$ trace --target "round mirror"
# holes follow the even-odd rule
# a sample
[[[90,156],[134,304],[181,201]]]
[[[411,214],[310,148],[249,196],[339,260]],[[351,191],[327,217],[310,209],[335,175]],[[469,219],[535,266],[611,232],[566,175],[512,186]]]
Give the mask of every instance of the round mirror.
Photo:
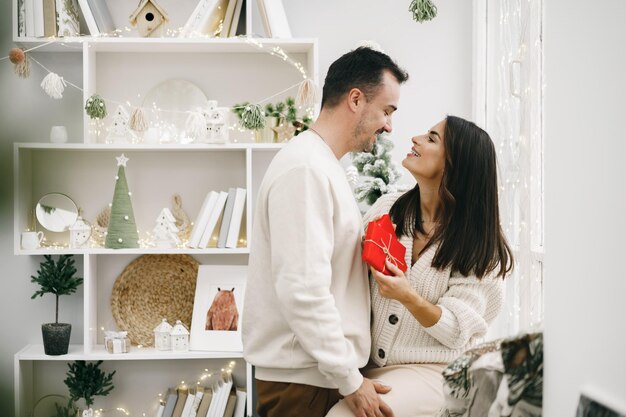
[[[63,232],[68,230],[76,221],[78,217],[78,208],[72,199],[65,195],[60,193],[51,193],[43,196],[36,205],[36,217],[40,224],[49,231],[58,232]]]

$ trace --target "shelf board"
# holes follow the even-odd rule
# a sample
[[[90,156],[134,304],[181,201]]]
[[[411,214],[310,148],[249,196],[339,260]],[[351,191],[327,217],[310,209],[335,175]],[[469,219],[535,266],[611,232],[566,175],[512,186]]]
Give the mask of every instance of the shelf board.
[[[97,52],[113,52],[117,53],[140,52],[173,53],[203,52],[212,53],[267,53],[256,44],[269,47],[280,46],[286,53],[308,53],[314,50],[318,40],[310,38],[294,38],[284,39],[243,37],[223,38],[180,38],[172,37],[152,38],[130,37],[85,37],[51,38],[21,37],[14,38],[14,42],[26,49],[41,46],[35,51],[44,52],[82,52],[82,44],[86,43]]]
[[[96,255],[119,254],[136,254],[140,255],[149,254],[177,254],[200,255],[206,254],[209,255],[234,255],[249,254],[249,248],[226,249],[222,248],[209,248],[203,249],[181,248],[144,248],[122,249],[96,248],[72,249],[68,248],[60,249],[41,248],[33,250],[26,250],[20,249],[16,251],[15,255],[56,255],[67,254]]]
[[[233,143],[220,145],[216,144],[190,144],[186,145],[176,144],[161,144],[157,145],[137,144],[99,144],[77,143],[67,143],[59,144],[42,142],[40,143],[15,143],[15,147],[21,149],[67,150],[90,151],[192,151],[208,151],[212,152],[219,151],[233,151],[250,149],[254,151],[275,151],[281,149],[285,143]]]
[[[185,359],[214,359],[243,358],[243,352],[221,352],[199,351],[178,352],[168,351],[160,351],[153,348],[140,348],[132,346],[130,352],[125,354],[111,354],[106,351],[103,345],[94,346],[92,352],[85,354],[83,345],[70,345],[66,355],[52,356],[44,354],[43,344],[32,344],[25,347],[14,355],[16,359],[22,361],[44,361],[97,360],[162,360]]]

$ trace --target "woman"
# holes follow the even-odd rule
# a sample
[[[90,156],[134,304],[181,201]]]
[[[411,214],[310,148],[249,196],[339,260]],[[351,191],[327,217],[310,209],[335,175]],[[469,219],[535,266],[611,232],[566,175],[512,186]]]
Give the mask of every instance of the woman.
[[[393,410],[395,417],[434,416],[443,404],[441,372],[447,364],[486,334],[489,324],[500,312],[503,301],[503,277],[512,270],[513,259],[499,223],[496,163],[495,149],[487,133],[472,123],[454,116],[449,116],[425,134],[412,138],[412,146],[402,164],[416,179],[417,185],[407,193],[382,196],[364,216],[364,225],[388,212],[396,228],[396,234],[407,250],[406,261],[410,268],[405,274],[388,261],[387,268],[394,276],[388,276],[371,269],[372,325],[372,345],[370,365],[364,372],[365,377],[378,380],[391,387],[391,391],[381,397]],[[350,416],[351,412],[342,400],[327,416]]]

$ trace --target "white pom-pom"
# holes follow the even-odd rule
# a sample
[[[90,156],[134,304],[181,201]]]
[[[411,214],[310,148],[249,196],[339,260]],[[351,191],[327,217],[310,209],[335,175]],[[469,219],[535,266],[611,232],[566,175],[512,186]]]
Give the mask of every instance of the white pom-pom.
[[[129,119],[128,125],[130,129],[138,132],[142,132],[148,129],[148,124],[146,118],[145,111],[140,107],[134,109]]]
[[[302,107],[306,109],[310,109],[314,108],[318,101],[318,90],[315,84],[312,79],[308,78],[301,82],[298,91],[296,98],[296,106]]]
[[[52,98],[57,99],[61,99],[66,84],[63,78],[56,74],[57,73],[50,72],[43,80],[41,84],[42,89]]]
[[[187,129],[186,129],[190,136],[197,138],[204,134],[206,127],[206,120],[202,113],[198,111],[199,112],[191,112],[187,118],[186,123]]]

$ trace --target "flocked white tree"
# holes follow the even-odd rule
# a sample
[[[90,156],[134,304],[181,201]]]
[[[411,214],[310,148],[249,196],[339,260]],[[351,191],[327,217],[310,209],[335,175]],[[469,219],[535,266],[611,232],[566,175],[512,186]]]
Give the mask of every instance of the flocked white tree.
[[[396,165],[391,159],[391,151],[394,146],[392,141],[387,138],[387,133],[380,134],[371,152],[358,152],[352,153],[352,163],[354,167],[359,175],[358,177],[353,173],[348,172],[348,175],[353,177],[352,180],[356,197],[359,202],[363,202],[369,205],[373,205],[379,197],[385,194],[401,191],[404,191],[410,187],[404,185],[396,184],[401,176]]]

